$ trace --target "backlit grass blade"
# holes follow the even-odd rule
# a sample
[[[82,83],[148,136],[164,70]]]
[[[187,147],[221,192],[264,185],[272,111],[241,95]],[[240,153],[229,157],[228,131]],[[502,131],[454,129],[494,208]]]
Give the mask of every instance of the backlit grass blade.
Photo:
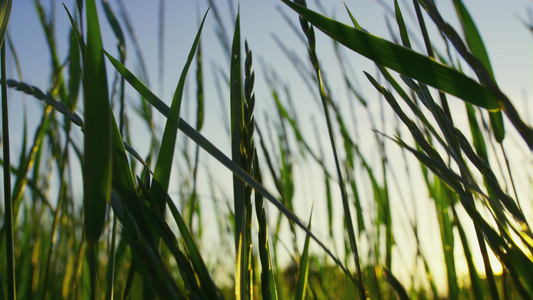
[[[42,146],[44,137],[49,128],[49,124],[51,109],[47,107],[41,119],[41,122],[36,132],[29,152],[26,158],[25,148],[20,158],[16,179],[12,190],[14,222],[17,223],[20,206],[22,202],[24,193],[25,192],[28,180],[28,174],[37,160],[38,163],[39,150]],[[8,79],[8,86],[10,85]]]
[[[104,228],[107,204],[110,200],[112,172],[112,146],[111,115],[108,92],[106,71],[99,23],[95,0],[87,0],[86,4],[87,26],[87,47],[83,59],[84,65],[83,72],[84,104],[85,124],[84,147],[83,179],[84,195],[83,200],[85,232],[88,243],[88,252],[89,266],[91,270],[91,295],[93,299],[97,298],[97,242]]]
[[[461,0],[453,0],[453,2],[464,32],[466,40],[471,52],[480,60],[493,80],[495,80],[493,71],[490,62],[489,57],[480,34],[474,21]],[[496,113],[490,113],[490,119],[494,135],[498,143],[501,143],[505,135],[502,113],[498,112]]]
[[[434,199],[437,213],[437,217],[440,229],[442,249],[443,251],[448,283],[448,289],[450,299],[458,299],[458,295],[459,289],[457,279],[456,263],[454,257],[454,230],[451,219],[450,214],[451,211],[449,207],[452,205],[456,196],[451,191],[440,179],[435,176],[434,184],[434,188],[431,194],[432,198]]]
[[[482,84],[490,89],[498,97],[499,105],[527,144],[530,149],[533,149],[533,128],[528,124],[523,121],[519,113],[511,101],[499,89],[499,88],[483,64],[478,58],[468,51],[466,46],[457,32],[449,24],[445,22],[435,5],[432,1],[422,0],[417,0],[424,8],[442,33],[446,35],[446,36],[455,47],[459,53],[467,62],[476,74]],[[496,118],[493,126],[499,127],[503,124]],[[502,138],[503,127],[499,129],[500,131],[500,138]],[[463,100],[468,100],[463,98]]]
[[[4,0],[0,1],[0,47],[3,46],[8,25],[11,12],[12,2],[12,0]]]
[[[351,280],[355,280],[341,262],[331,251],[328,247],[317,238],[315,234],[309,232],[303,222],[290,210],[286,207],[275,197],[247,173],[245,172],[213,144],[184,120],[179,118],[178,122],[173,124],[179,129],[235,175],[252,187],[274,205],[278,210],[299,227],[311,236],[317,243],[333,260]],[[106,53],[107,57],[115,67],[126,79],[139,94],[140,94],[155,108],[164,116],[168,117],[170,108],[143,84],[139,79],[117,60],[110,55]]]
[[[394,289],[397,293],[400,300],[406,300],[410,299],[407,292],[401,283],[392,273],[389,269],[385,268],[383,268],[384,273],[388,282]]]
[[[462,73],[416,52],[372,35],[360,29],[354,28],[328,18],[287,0],[281,0],[312,24],[335,40],[356,52],[374,61],[379,64],[396,71],[402,74],[421,81],[438,89],[478,106],[491,110],[498,110],[502,108],[501,102],[497,95]]]
[[[459,236],[461,240],[463,247],[464,254],[467,262],[472,291],[476,300],[482,300],[484,295],[480,277],[474,264],[472,252],[471,253],[469,242],[466,236],[465,231],[461,222],[456,222],[456,226],[458,230]],[[455,211],[454,210],[454,215],[457,215]]]
[[[469,192],[463,189],[462,185],[464,185],[470,190],[474,190],[478,193],[482,193],[476,186],[469,186],[468,182],[465,182],[463,177],[457,175],[445,165],[441,159],[431,158],[425,154],[413,149],[400,140],[394,140],[402,147],[411,152],[424,164],[457,193],[465,209],[476,225],[483,233],[485,239],[502,262],[511,273],[519,291],[524,295],[526,295],[531,292],[526,288],[530,283],[523,283],[533,277],[524,274],[529,270],[522,265],[531,265],[532,263],[520,249],[515,244],[506,232],[501,232],[501,235],[496,232],[479,213],[476,208],[473,201],[472,196]],[[415,135],[415,131],[412,131],[414,139],[420,143],[419,135]],[[511,255],[506,249],[513,249],[512,257],[516,256],[516,259],[510,259]],[[522,282],[517,278],[521,278]],[[521,261],[521,263],[516,262]]]

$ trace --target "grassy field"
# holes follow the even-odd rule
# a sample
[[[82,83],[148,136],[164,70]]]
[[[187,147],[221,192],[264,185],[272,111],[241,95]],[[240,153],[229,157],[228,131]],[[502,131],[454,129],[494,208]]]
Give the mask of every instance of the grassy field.
[[[303,92],[289,88],[283,73],[253,56],[255,45],[249,44],[238,8],[214,0],[195,24],[183,24],[195,37],[178,40],[189,48],[171,99],[161,100],[151,87],[137,37],[123,1],[115,2],[88,0],[58,9],[70,22],[66,44],[56,42],[55,12],[37,0],[33,1],[48,48],[34,50],[49,52],[51,59],[49,85],[33,86],[22,79],[16,48],[6,31],[13,1],[0,0],[0,22],[2,82],[2,155],[4,202],[0,209],[0,299],[444,299],[533,299],[533,234],[529,228],[531,213],[531,157],[533,130],[518,105],[500,90],[478,27],[461,0],[452,0],[460,26],[454,29],[431,0],[417,0],[407,5],[394,1],[396,23],[390,24],[395,43],[365,31],[347,7],[350,25],[326,17],[319,0],[308,10],[306,0],[280,0],[287,25],[307,51],[279,42],[280,49],[288,58],[321,114],[308,119],[301,99]],[[20,144],[10,148],[10,105],[25,98],[40,105],[37,114],[23,117]],[[227,61],[208,65],[203,40],[206,19],[214,19],[220,50]],[[227,136],[227,151],[206,133],[207,106],[220,101],[225,109],[217,136]],[[339,63],[335,71],[350,102],[341,101],[324,69],[324,61]],[[362,56],[375,64],[372,70],[361,70],[350,64],[350,56]],[[267,87],[257,99],[269,99],[271,110],[257,110],[256,93],[258,81]],[[377,97],[366,97],[355,78],[355,72],[371,84]],[[321,57],[320,41],[333,45],[334,57]],[[518,153],[526,158],[525,165],[517,166],[507,153]],[[408,12],[418,20],[418,28],[410,28],[403,18]],[[6,76],[6,65],[15,65],[19,74]],[[413,50],[413,41],[422,41],[425,51]],[[161,21],[158,44],[162,50],[164,26]],[[160,19],[164,19],[164,1],[158,2]],[[230,29],[225,21],[228,7],[232,12]],[[215,74],[214,86],[206,86],[208,75]],[[166,64],[160,51],[159,76]],[[441,33],[430,35],[429,23]],[[111,34],[113,44],[101,42]],[[102,32],[104,22],[113,32]]]

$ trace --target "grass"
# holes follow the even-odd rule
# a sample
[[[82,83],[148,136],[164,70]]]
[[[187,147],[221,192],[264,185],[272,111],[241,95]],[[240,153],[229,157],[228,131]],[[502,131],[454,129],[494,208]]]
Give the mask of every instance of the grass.
[[[233,30],[227,30],[220,5],[213,2],[198,25],[187,57],[179,58],[185,62],[169,107],[149,88],[146,69],[126,6],[102,1],[104,14],[100,14],[95,0],[64,8],[71,25],[67,45],[56,44],[53,13],[34,1],[51,56],[51,86],[34,87],[19,79],[6,79],[6,44],[16,59],[15,47],[8,42],[2,44],[2,90],[4,198],[0,236],[0,299],[108,299],[119,298],[160,299],[354,299],[427,299],[513,299],[533,297],[533,239],[527,214],[531,199],[518,199],[516,170],[506,155],[513,150],[503,142],[511,138],[521,139],[524,154],[533,149],[533,130],[518,112],[515,104],[499,89],[483,40],[463,1],[453,0],[464,38],[446,21],[432,1],[418,0],[410,8],[395,1],[397,43],[377,37],[364,30],[347,7],[351,26],[326,17],[319,1],[316,10],[307,8],[307,2],[283,0],[285,21],[308,52],[294,52],[289,44],[278,43],[320,108],[321,116],[312,120],[314,128],[309,131],[296,98],[304,94],[288,87],[282,74],[260,59],[262,73],[256,77],[253,47],[242,34],[246,25],[238,8],[232,17]],[[229,109],[227,124],[231,156],[203,135],[207,96],[204,78],[211,72],[225,85],[216,90]],[[38,127],[30,128],[24,118],[23,141],[15,162],[10,156],[7,87],[14,89],[13,99],[25,94],[42,102]],[[333,44],[341,78],[351,101],[346,107],[325,75],[318,39],[321,30]],[[205,19],[214,18],[220,48],[228,60],[207,69],[201,40]],[[300,168],[310,167],[323,185],[324,195],[313,195],[300,201]],[[149,130],[147,153],[140,153],[133,147],[141,137],[129,127],[139,119]],[[413,39],[418,39],[403,17],[407,8],[414,13],[426,54],[413,50]],[[109,45],[103,44],[100,26],[107,19],[117,43],[118,58],[108,53]],[[256,107],[257,82],[266,82],[268,92],[257,99],[271,99],[274,109],[265,113]],[[224,179],[206,165],[213,158],[232,174],[232,188],[219,186]],[[376,63],[375,73],[352,67],[348,55],[360,55]],[[378,100],[365,97],[353,73],[361,73],[380,96]],[[4,40],[12,2],[0,2],[0,37]],[[130,40],[141,64],[137,74],[126,67]],[[435,221],[434,240],[424,240],[423,227],[432,227],[418,214],[430,214]],[[194,127],[184,120],[186,99],[195,97]],[[213,228],[211,219],[215,219],[220,241],[204,237],[204,231]],[[361,114],[366,114],[373,132],[362,134]],[[405,271],[398,267],[407,255],[416,265]],[[305,205],[325,210],[315,216],[303,214]],[[164,53],[163,22],[159,23],[159,54]],[[216,255],[207,255],[206,245],[221,242]],[[426,251],[427,244],[437,242],[442,256]],[[441,39],[455,48],[435,49],[436,39]],[[442,35],[431,36],[426,27],[431,21]],[[494,255],[504,270],[499,275],[490,261]],[[447,284],[444,293],[435,278],[439,271]],[[73,178],[82,178],[83,200],[75,191],[79,188]],[[156,118],[164,117],[163,133],[158,132]],[[127,92],[135,95],[136,106],[125,100]],[[451,113],[463,107],[465,121]],[[384,110],[395,112],[393,120],[385,119]],[[328,144],[321,145],[320,133],[327,134]],[[164,62],[162,54],[158,74],[162,78]],[[83,139],[77,139],[73,128],[80,128]],[[378,101],[381,115],[370,109]],[[430,202],[431,212],[417,208]],[[205,200],[210,193],[214,200],[211,208]],[[400,202],[405,212],[392,212]],[[165,2],[161,0],[158,14],[163,15]],[[427,193],[427,199],[418,199],[418,192]],[[483,267],[477,265],[475,257],[482,257]],[[442,270],[429,262],[440,260]],[[194,96],[186,87],[194,86]],[[477,78],[468,76],[467,67]]]

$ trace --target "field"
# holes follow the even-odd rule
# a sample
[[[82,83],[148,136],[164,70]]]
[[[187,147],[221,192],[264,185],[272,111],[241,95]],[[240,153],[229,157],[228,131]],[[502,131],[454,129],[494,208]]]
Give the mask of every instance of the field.
[[[186,14],[179,29],[165,27],[169,2],[155,1],[146,19],[159,21],[156,31],[147,33],[140,20],[129,17],[127,1],[72,1],[55,6],[55,1],[31,1],[39,22],[30,32],[40,32],[46,47],[25,47],[21,52],[33,54],[35,74],[43,63],[51,72],[43,82],[28,80],[9,26],[12,1],[0,0],[2,115],[2,157],[4,202],[0,207],[0,299],[506,299],[533,299],[532,173],[533,129],[527,119],[530,106],[502,92],[479,27],[462,0],[449,0],[456,15],[448,16],[432,0],[390,1],[389,38],[371,34],[357,18],[357,4],[346,4],[342,19],[328,13],[327,1],[280,0],[277,12],[282,16],[281,28],[293,36],[290,43],[283,32],[271,36],[282,56],[255,55],[264,39],[259,26],[235,1],[204,1],[203,5],[180,4]],[[164,53],[165,43],[179,44],[184,53]],[[145,58],[147,44],[158,52]],[[180,62],[179,69],[168,63],[169,57]],[[273,60],[289,62],[282,69]],[[354,64],[354,58],[365,60],[366,64]],[[170,29],[176,40],[166,40]]]

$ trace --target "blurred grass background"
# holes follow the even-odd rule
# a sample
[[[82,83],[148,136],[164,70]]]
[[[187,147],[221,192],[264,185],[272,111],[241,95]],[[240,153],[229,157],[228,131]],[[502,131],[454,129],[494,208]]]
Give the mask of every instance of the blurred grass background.
[[[13,183],[2,207],[1,255],[6,258],[10,250],[7,206],[13,203],[13,259],[2,260],[1,294],[5,299],[22,298],[162,298],[305,298],[318,299],[385,298],[531,298],[531,174],[529,108],[518,90],[529,88],[506,83],[506,71],[499,77],[479,32],[485,33],[461,1],[450,1],[451,7],[433,9],[432,1],[382,3],[371,23],[354,3],[331,13],[327,3],[309,3],[311,9],[351,25],[343,26],[286,1],[266,10],[262,4],[205,1],[197,6],[160,1],[145,11],[152,23],[130,13],[139,9],[122,1],[72,1],[63,7],[53,2],[32,1],[25,14],[37,15],[36,23],[25,24],[29,34],[19,33],[20,12],[16,2],[6,41],[9,100],[12,129],[11,146],[4,133],[3,146],[11,150],[11,163],[2,162]],[[377,20],[385,24],[386,40],[367,34]],[[522,40],[529,40],[527,15],[522,11],[515,19],[523,31]],[[44,39],[44,47],[19,47],[18,39]],[[277,14],[254,19],[248,11],[263,9]],[[509,62],[521,57],[511,51],[521,46],[507,45]],[[174,28],[166,23],[187,14]],[[449,18],[459,19],[452,30],[446,25]],[[501,93],[495,80],[503,80]],[[371,58],[362,60],[353,51]],[[206,10],[206,24],[200,26]]]

